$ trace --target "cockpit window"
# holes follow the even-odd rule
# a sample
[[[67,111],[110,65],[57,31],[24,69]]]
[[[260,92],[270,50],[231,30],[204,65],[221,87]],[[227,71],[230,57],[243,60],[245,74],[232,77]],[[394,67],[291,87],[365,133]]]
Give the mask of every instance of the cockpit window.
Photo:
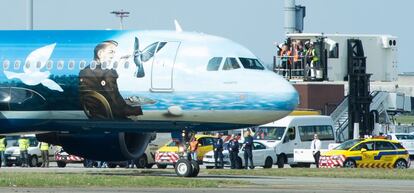
[[[240,66],[237,61],[236,58],[226,58],[226,60],[223,66],[223,70],[231,70],[240,68]]]
[[[218,71],[219,68],[222,60],[222,57],[215,57],[211,59],[210,59],[208,63],[207,70],[208,71]]]
[[[260,64],[259,60],[250,58],[239,58],[239,60],[240,60],[242,64],[245,69],[254,69],[263,70],[265,69],[261,63]]]

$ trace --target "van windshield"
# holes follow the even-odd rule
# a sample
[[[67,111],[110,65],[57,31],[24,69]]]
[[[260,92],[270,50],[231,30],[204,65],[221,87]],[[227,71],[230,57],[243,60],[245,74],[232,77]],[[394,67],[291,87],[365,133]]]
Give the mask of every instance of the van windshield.
[[[286,127],[258,127],[256,130],[254,137],[254,139],[267,140],[281,140],[285,131]]]

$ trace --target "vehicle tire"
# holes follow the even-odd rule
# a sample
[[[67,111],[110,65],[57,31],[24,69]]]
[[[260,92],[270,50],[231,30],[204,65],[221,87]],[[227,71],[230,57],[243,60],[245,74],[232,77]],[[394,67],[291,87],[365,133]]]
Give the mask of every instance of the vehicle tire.
[[[175,171],[177,175],[177,176],[182,177],[191,177],[192,171],[193,173],[193,168],[191,162],[189,160],[185,159],[181,159],[176,162],[176,164]]]
[[[30,159],[29,165],[30,163],[30,167],[37,167],[38,163],[39,163],[38,160],[37,156],[36,155],[30,156],[29,160]]]
[[[116,168],[117,165],[113,163],[107,163],[107,167],[110,168]]]
[[[242,160],[240,157],[237,157],[235,165],[236,169],[243,169],[243,165]]]
[[[396,161],[394,165],[394,168],[399,169],[406,169],[407,167],[408,166],[406,161],[402,159],[400,159]]]
[[[66,167],[66,163],[61,161],[59,161],[58,160],[57,165],[59,168],[63,168]]]
[[[166,169],[167,167],[167,165],[165,164],[157,164],[157,168],[162,169]]]
[[[192,160],[191,162],[192,168],[192,172],[190,176],[191,177],[196,177],[199,173],[200,169],[199,165],[197,161]]]
[[[145,168],[145,166],[146,166],[148,162],[147,160],[147,156],[144,154],[136,160],[134,160],[134,162],[137,168]]]
[[[263,168],[272,168],[273,163],[273,159],[271,157],[267,157],[264,164]]]
[[[280,154],[282,155],[277,156],[277,164],[278,168],[284,168],[284,164],[286,163],[285,160],[286,160],[286,156],[284,154]]]
[[[144,167],[148,169],[149,169],[153,167],[155,165],[153,164],[148,164]]]
[[[206,166],[206,169],[214,169],[214,166]]]
[[[355,161],[350,159],[346,160],[343,164],[343,167],[346,168],[356,168],[357,166]]]
[[[10,163],[6,163],[7,168],[8,167],[12,167],[14,165]]]

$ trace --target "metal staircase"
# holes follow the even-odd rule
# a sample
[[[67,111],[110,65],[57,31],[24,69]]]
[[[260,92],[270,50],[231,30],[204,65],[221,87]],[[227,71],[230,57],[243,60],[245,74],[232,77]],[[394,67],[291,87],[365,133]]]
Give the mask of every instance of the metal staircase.
[[[349,100],[347,95],[344,99],[330,115],[334,123],[334,129],[336,136],[338,142],[341,142],[345,140],[349,136],[345,136],[345,132],[348,128],[348,104]],[[371,92],[372,99],[372,103],[370,105],[370,111],[375,110],[377,110],[381,117],[384,117],[384,122],[389,122],[389,117],[386,111],[387,109],[387,104],[388,93],[384,91],[373,91],[375,92]]]

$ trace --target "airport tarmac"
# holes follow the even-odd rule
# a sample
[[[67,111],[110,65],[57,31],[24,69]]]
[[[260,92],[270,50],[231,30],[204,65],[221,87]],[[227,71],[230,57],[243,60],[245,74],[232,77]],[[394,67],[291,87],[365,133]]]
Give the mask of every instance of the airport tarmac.
[[[83,192],[91,193],[106,192],[140,192],[151,193],[155,192],[176,193],[186,192],[203,193],[213,192],[216,193],[242,193],[253,192],[257,193],[278,192],[331,192],[335,193],[350,192],[373,192],[378,193],[387,192],[414,192],[412,180],[369,179],[335,178],[307,177],[278,177],[256,176],[213,175],[201,173],[196,179],[209,180],[230,180],[245,181],[246,185],[229,188],[164,188],[102,188],[98,187],[78,188],[26,188],[10,187],[0,188],[0,193],[17,192],[60,192],[64,193]],[[108,171],[114,170],[117,174],[122,173],[123,170],[128,171],[132,170],[120,168],[114,169],[90,168],[85,168],[80,164],[70,164],[65,168],[58,168],[52,165],[50,168],[23,168],[17,167],[1,168],[0,171],[5,172],[59,172],[78,173]],[[176,177],[171,168],[164,170],[159,170],[165,172],[154,172],[152,175],[171,177]]]

